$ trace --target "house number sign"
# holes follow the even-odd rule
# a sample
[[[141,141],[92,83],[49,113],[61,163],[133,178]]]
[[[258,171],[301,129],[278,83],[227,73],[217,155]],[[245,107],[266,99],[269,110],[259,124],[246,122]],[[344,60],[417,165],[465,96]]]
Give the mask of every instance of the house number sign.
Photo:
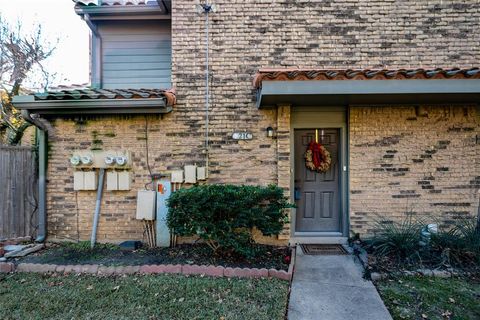
[[[232,136],[233,139],[236,140],[252,140],[253,138],[253,134],[249,132],[234,132]]]

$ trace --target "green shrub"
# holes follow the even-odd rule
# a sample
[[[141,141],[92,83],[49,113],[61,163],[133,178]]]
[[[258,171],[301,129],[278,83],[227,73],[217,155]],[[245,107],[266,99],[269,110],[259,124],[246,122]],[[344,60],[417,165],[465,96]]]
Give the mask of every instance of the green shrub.
[[[376,224],[376,231],[373,237],[366,241],[368,248],[377,255],[383,257],[388,256],[393,258],[397,261],[404,261],[409,262],[416,259],[420,247],[419,242],[421,238],[421,231],[424,224],[420,221],[413,219],[412,215],[408,215],[400,222],[385,220],[378,221]]]
[[[225,251],[229,250],[250,258],[255,255],[252,236],[252,229],[257,227],[265,236],[277,235],[282,231],[284,224],[288,222],[286,208],[293,207],[288,202],[281,188],[272,185],[268,187],[252,186],[218,185],[204,185],[176,191],[168,200],[169,211],[167,218],[167,224],[174,234],[182,236],[197,236],[205,241],[215,252],[219,250]]]
[[[442,257],[440,263],[457,266],[460,265],[465,266],[477,264],[480,264],[480,231],[477,225],[476,219],[462,219],[456,223],[454,227],[446,230],[442,229],[441,228],[437,234],[432,234],[431,243],[431,248],[437,255]]]
[[[422,220],[415,220],[412,215],[408,215],[402,221],[398,222],[383,220],[377,222],[375,235],[365,241],[367,250],[374,255],[397,265],[404,266],[427,266],[436,268],[443,267],[475,267],[480,265],[480,230],[478,227],[476,219],[469,219],[459,220],[453,227],[447,228],[439,228],[438,232],[434,233],[430,233],[429,239],[422,236],[422,230],[425,230],[426,226]]]

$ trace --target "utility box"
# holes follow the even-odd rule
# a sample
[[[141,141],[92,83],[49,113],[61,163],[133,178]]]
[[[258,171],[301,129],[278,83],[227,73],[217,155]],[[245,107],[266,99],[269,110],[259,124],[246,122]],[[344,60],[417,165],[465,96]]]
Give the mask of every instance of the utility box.
[[[107,185],[106,187],[107,191],[114,191],[118,190],[118,176],[117,172],[113,171],[108,171],[106,174],[106,181]]]
[[[172,192],[171,181],[166,178],[162,178],[157,183],[157,204],[156,237],[156,245],[160,247],[170,247],[170,231],[167,225],[167,212],[168,214],[167,200],[170,196]]]
[[[137,192],[137,198],[136,219],[141,220],[155,220],[155,216],[156,214],[155,209],[156,191],[143,190]]]
[[[85,171],[87,172],[83,172],[84,176],[84,189],[82,190],[88,190],[92,191],[97,190],[97,175],[96,171]]]
[[[191,184],[195,184],[197,181],[197,167],[194,165],[188,165],[184,167],[185,175],[185,183]]]
[[[118,173],[118,190],[123,191],[127,191],[131,189],[131,183],[130,172],[126,171],[121,171],[119,172]]]
[[[201,180],[202,181],[207,179],[207,176],[206,167],[197,167],[197,180]]]
[[[110,191],[127,191],[131,189],[131,182],[130,173],[127,171],[119,171],[121,172],[113,171],[109,171],[108,170],[106,179],[107,181],[107,190]]]
[[[77,191],[84,190],[84,172],[82,171],[75,171],[74,174],[74,178],[73,182],[74,186],[74,191]]]
[[[183,170],[176,170],[171,172],[171,183],[183,183],[184,181]]]

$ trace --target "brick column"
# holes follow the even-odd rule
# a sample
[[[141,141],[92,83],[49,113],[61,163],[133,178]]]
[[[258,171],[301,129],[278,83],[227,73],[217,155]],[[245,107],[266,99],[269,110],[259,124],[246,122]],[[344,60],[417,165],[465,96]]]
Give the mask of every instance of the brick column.
[[[291,168],[290,159],[290,139],[291,135],[290,114],[290,105],[279,105],[277,113],[277,182],[278,186],[284,189],[286,194],[290,199]],[[290,224],[286,224],[283,231],[278,237],[279,240],[288,240],[290,237]],[[291,218],[291,210],[289,210],[290,214],[290,220]]]

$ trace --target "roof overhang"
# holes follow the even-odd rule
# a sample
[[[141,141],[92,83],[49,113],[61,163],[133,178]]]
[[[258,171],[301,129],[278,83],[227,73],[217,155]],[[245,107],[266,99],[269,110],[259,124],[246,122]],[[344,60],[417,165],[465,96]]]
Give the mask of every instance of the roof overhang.
[[[262,88],[257,91],[257,108],[264,108],[284,104],[308,106],[371,104],[413,104],[466,103],[480,103],[480,80],[374,80],[368,81],[356,80],[332,81],[263,81]]]
[[[257,108],[265,108],[285,104],[303,106],[359,105],[372,104],[380,105],[405,104],[430,104],[461,103],[476,104],[480,103],[480,79],[477,72],[469,78],[460,78],[458,75],[452,78],[438,78],[430,79],[420,78],[408,79],[404,78],[398,79],[378,79],[366,80],[365,77],[354,79],[340,78],[336,75],[329,79],[326,75],[318,80],[310,80],[306,75],[314,74],[306,71],[302,73],[295,73],[290,78],[277,72],[274,77],[271,73],[265,73],[260,79],[256,78],[257,100]],[[314,78],[320,78],[317,73]]]
[[[87,17],[91,20],[106,20],[129,19],[171,19],[171,0],[161,0],[152,3],[137,5],[93,5],[88,3],[86,4],[80,1],[77,1],[75,7],[75,12],[82,17]]]
[[[167,105],[167,98],[127,99],[95,99],[89,100],[85,99],[79,100],[34,100],[32,96],[17,96],[13,98],[13,103],[17,109],[26,110],[33,114],[38,114],[42,116],[88,115],[106,115],[129,114],[164,114],[172,111],[172,106]]]

